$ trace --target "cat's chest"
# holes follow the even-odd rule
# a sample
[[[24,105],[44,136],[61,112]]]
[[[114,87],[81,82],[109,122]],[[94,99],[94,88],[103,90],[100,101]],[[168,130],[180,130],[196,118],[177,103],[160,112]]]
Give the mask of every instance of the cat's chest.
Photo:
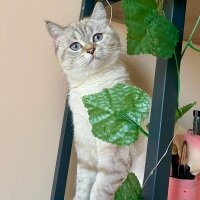
[[[92,128],[90,122],[89,123],[89,118],[87,110],[84,106],[82,100],[82,96],[79,92],[75,91],[77,92],[71,92],[69,96],[69,102],[70,108],[73,114],[73,118],[74,130],[75,140],[79,139],[80,141],[81,139],[84,143],[84,140],[90,141],[88,140],[93,140],[92,137],[93,137],[91,131]]]
[[[94,94],[100,92],[105,88],[109,88],[113,86],[115,84],[112,82],[97,82],[99,81],[93,82],[91,81],[86,84],[76,88],[72,88],[69,93],[69,103],[72,110],[72,112],[76,113],[79,112],[80,116],[85,116],[86,113],[87,115],[87,111],[83,104],[82,97],[87,95]]]
[[[100,84],[99,86],[91,85],[84,86],[71,90],[69,94],[69,104],[73,114],[74,123],[74,127],[75,125],[77,130],[77,127],[79,127],[85,130],[86,129],[91,131],[91,126],[89,122],[89,118],[87,110],[84,106],[82,99],[82,97],[90,94],[94,94],[99,92],[103,90],[103,88],[107,88],[112,86],[111,82],[110,84]]]
[[[88,115],[87,110],[84,106],[82,100],[82,95],[79,94],[81,93],[75,92],[71,92],[69,98],[69,104],[73,114],[74,134],[74,142],[77,152],[77,154],[79,158],[83,158],[88,161],[91,160],[91,162],[95,161],[96,149],[96,139],[93,135],[91,130],[92,130],[91,124],[90,124]]]

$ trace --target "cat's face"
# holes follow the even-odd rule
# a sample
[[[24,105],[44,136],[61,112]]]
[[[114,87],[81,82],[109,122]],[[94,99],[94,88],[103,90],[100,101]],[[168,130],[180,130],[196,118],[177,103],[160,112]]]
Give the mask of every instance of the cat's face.
[[[52,22],[47,22],[47,27],[55,43],[57,50],[58,59],[69,78],[74,79],[84,79],[90,76],[95,74],[100,73],[113,64],[118,58],[120,50],[120,44],[118,34],[107,24],[105,9],[101,3],[97,3],[93,12],[91,18],[88,18],[64,28]]]

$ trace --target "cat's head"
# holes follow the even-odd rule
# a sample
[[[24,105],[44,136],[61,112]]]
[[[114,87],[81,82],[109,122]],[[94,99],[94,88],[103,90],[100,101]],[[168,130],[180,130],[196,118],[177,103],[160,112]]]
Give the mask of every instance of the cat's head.
[[[110,27],[106,18],[106,14],[105,9],[102,3],[98,2],[96,5],[90,18],[86,18],[76,23],[70,25],[66,27],[63,27],[53,22],[47,21],[47,28],[55,44],[56,48],[57,55],[60,63],[68,77],[70,79],[82,80],[107,69],[114,63],[118,60],[120,49],[120,44],[119,37],[117,33],[114,29]]]

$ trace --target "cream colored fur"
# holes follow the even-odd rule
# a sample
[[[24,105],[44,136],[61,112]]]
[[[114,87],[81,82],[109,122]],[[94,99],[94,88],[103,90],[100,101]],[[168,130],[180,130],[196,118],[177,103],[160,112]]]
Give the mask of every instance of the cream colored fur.
[[[130,146],[124,147],[120,147],[102,141],[93,136],[90,125],[87,111],[82,102],[82,96],[99,92],[104,88],[110,88],[117,83],[126,83],[130,80],[123,64],[119,61],[120,45],[118,34],[108,24],[106,18],[105,9],[101,3],[97,3],[91,17],[83,20],[68,27],[62,27],[52,22],[47,22],[47,27],[55,43],[57,51],[58,58],[64,71],[66,72],[69,84],[69,104],[73,114],[74,132],[74,143],[76,148],[78,160],[77,171],[76,192],[74,200],[113,200],[115,192],[122,182],[126,177],[128,172],[132,170],[136,173],[141,183],[143,179],[145,155],[146,153],[146,140],[145,136],[141,135],[137,142]],[[83,47],[79,50],[74,52],[69,46],[74,42],[79,42]],[[92,38],[95,33],[103,33],[103,40],[98,42],[93,42]],[[91,47],[96,49],[93,55],[87,52]]]

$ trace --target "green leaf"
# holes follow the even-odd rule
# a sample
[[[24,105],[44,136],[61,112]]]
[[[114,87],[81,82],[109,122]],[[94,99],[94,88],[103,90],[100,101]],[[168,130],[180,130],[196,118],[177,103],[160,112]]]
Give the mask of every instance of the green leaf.
[[[115,144],[120,145],[128,145],[136,141],[141,130],[140,124],[147,116],[149,112],[150,102],[149,104],[150,99],[148,95],[143,91],[137,87],[123,84],[116,84],[113,88],[109,89],[104,89],[102,92],[95,94],[84,96],[83,99],[84,106],[88,109],[89,119],[92,126],[92,133],[97,137],[102,140]]]
[[[128,54],[134,55],[143,54],[151,54],[163,58],[168,58],[172,57],[176,45],[178,41],[178,32],[174,25],[169,21],[162,15],[161,15],[155,0],[123,0],[122,3],[125,15],[125,22],[127,26],[128,30],[127,39],[127,48]]]
[[[142,190],[139,182],[137,178],[133,173],[129,173],[127,177],[120,187],[118,189],[115,194],[114,200],[142,200]]]
[[[194,103],[186,104],[188,105],[181,107],[183,108],[178,108],[176,111],[175,122],[176,122],[186,113],[195,105],[196,105],[196,102],[192,102]]]

